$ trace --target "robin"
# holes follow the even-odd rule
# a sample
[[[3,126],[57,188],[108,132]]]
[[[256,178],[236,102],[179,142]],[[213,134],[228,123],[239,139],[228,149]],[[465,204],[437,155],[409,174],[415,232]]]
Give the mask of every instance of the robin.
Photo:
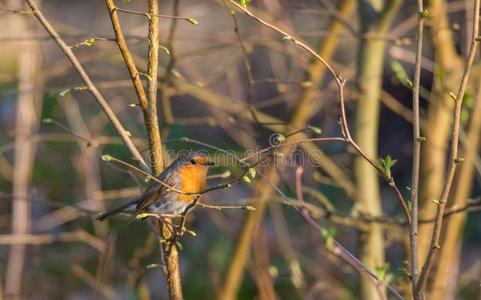
[[[154,180],[142,195],[124,204],[101,213],[96,219],[102,221],[125,210],[133,210],[132,220],[138,215],[144,213],[177,215],[182,213],[190,203],[194,200],[197,195],[193,194],[183,194],[170,189]],[[205,187],[208,167],[214,165],[207,154],[200,152],[191,152],[185,156],[180,156],[160,174],[157,178],[173,189],[188,193],[200,193]]]

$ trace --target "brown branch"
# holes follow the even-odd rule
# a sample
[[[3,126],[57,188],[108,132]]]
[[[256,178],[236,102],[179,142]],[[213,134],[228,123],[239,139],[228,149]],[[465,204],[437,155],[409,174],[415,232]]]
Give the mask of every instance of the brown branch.
[[[426,16],[423,5],[423,0],[418,0],[418,13],[418,20],[416,53],[414,79],[414,85],[412,90],[413,104],[413,149],[412,168],[411,191],[411,222],[409,230],[410,232],[410,262],[411,286],[413,295],[416,300],[415,289],[418,278],[418,263],[418,207],[419,209],[418,198],[419,175],[420,165],[421,148],[420,123],[419,104],[422,58],[423,35],[424,29],[424,20]]]
[[[55,30],[47,19],[46,19],[33,0],[26,0],[34,15],[54,40],[70,61],[74,68],[85,84],[87,86],[88,90],[98,103],[106,114],[118,132],[123,141],[135,158],[139,161],[143,168],[147,170],[148,167],[140,153],[135,146],[128,134],[111,108],[103,96],[94,84],[77,58],[70,47],[68,46]]]
[[[341,110],[341,121],[340,121],[344,136],[347,143],[351,145],[360,156],[361,156],[378,171],[379,175],[382,176],[394,192],[400,203],[404,214],[409,223],[411,223],[410,212],[406,201],[402,195],[393,178],[384,173],[379,167],[374,160],[373,160],[365,153],[361,147],[356,144],[351,135],[349,129],[346,116],[344,96],[343,88],[345,84],[344,80],[340,81],[339,95]]]
[[[117,44],[127,67],[131,78],[144,116],[144,120],[148,136],[149,146],[151,152],[152,166],[154,170],[154,174],[158,174],[163,169],[163,165],[161,155],[161,143],[156,106],[156,99],[147,98],[139,73],[128,47],[123,34],[116,7],[113,0],[105,0],[109,12]],[[158,18],[153,16],[149,20],[149,64],[148,62],[149,71],[157,75],[158,53]],[[153,77],[149,75],[149,96],[152,97],[152,93],[156,93],[151,87],[157,87],[157,77]],[[157,32],[153,33],[152,27],[154,23]],[[151,6],[150,4],[149,9],[153,9]],[[150,40],[153,37],[155,41]]]
[[[162,156],[162,144],[158,125],[157,106],[157,88],[158,66],[159,62],[158,58],[159,44],[159,26],[157,14],[159,10],[158,1],[150,0],[148,2],[150,18],[149,19],[149,33],[148,38],[149,44],[148,57],[148,76],[149,74],[148,89],[147,118],[145,121],[150,143],[150,148],[152,160],[152,164],[153,174],[158,175],[164,168],[164,162]]]
[[[131,79],[141,107],[145,114],[148,106],[147,101],[147,97],[138,71],[134,61],[126,43],[122,30],[116,7],[113,0],[105,0],[108,10],[116,39],[117,44],[130,74]]]

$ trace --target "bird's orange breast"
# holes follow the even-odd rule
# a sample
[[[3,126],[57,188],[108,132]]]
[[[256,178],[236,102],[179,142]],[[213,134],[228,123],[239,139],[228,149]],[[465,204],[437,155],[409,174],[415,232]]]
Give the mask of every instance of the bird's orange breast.
[[[205,189],[206,182],[207,168],[203,166],[190,165],[188,166],[184,166],[179,169],[179,173],[181,181],[181,189],[183,192],[196,193],[200,192]],[[179,200],[186,202],[192,202],[196,195],[191,195],[179,194]]]

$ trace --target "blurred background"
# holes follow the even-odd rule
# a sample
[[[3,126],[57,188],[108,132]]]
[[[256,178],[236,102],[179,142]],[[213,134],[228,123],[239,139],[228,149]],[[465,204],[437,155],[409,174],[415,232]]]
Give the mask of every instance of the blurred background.
[[[0,289],[5,298],[24,299],[167,299],[167,289],[161,268],[158,243],[145,222],[128,222],[121,215],[101,224],[93,219],[98,212],[139,195],[146,185],[145,177],[122,165],[100,159],[105,153],[136,165],[108,118],[91,96],[65,56],[21,0],[0,0],[0,199]],[[406,271],[409,232],[396,196],[380,176],[349,147],[339,142],[318,143],[308,142],[290,150],[300,155],[300,161],[259,165],[256,177],[227,189],[216,190],[203,196],[201,202],[214,205],[252,205],[258,210],[197,208],[189,215],[188,226],[197,236],[183,235],[179,247],[183,291],[186,299],[347,299],[378,299],[377,287],[327,250],[322,236],[303,219],[289,201],[296,202],[295,172],[297,164],[302,163],[304,200],[312,204],[311,217],[382,278],[407,297],[410,288]],[[338,90],[331,74],[317,61],[277,33],[251,19],[223,1],[161,0],[159,13],[196,19],[160,18],[160,49],[158,108],[166,162],[172,161],[181,149],[206,149],[219,165],[210,170],[209,186],[229,182],[243,173],[240,167],[222,160],[215,149],[181,139],[186,137],[229,151],[241,157],[271,145],[273,133],[293,141],[322,136],[340,136]],[[375,160],[389,155],[398,160],[391,172],[404,196],[409,199],[412,151],[412,82],[417,21],[415,0],[330,1],[253,0],[248,6],[252,12],[306,42],[346,79],[346,100],[349,124],[356,142]],[[428,137],[423,146],[420,195],[421,207],[420,255],[422,261],[429,243],[434,206],[444,181],[453,102],[448,95],[458,89],[472,32],[473,4],[472,0],[429,0],[423,54],[421,84],[422,135]],[[465,161],[458,171],[448,207],[452,213],[444,224],[442,248],[428,284],[429,299],[481,299],[481,223],[479,219],[481,166],[478,149],[481,113],[480,72],[477,58],[467,90],[462,115],[461,146]],[[73,51],[146,158],[150,157],[143,119],[131,81],[115,40],[109,16],[104,1],[37,1],[43,13]],[[145,16],[119,12],[124,35],[140,72],[147,73],[148,21]],[[115,1],[119,7],[136,12],[147,12],[147,1]],[[230,276],[235,261],[241,263],[240,278]]]

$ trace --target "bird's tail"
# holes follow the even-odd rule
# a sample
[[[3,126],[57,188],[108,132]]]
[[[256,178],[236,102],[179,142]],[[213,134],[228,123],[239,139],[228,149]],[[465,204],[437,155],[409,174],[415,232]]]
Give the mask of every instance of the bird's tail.
[[[129,201],[129,202],[105,211],[100,214],[96,217],[96,220],[103,221],[107,218],[116,215],[120,213],[136,202],[134,201]]]

